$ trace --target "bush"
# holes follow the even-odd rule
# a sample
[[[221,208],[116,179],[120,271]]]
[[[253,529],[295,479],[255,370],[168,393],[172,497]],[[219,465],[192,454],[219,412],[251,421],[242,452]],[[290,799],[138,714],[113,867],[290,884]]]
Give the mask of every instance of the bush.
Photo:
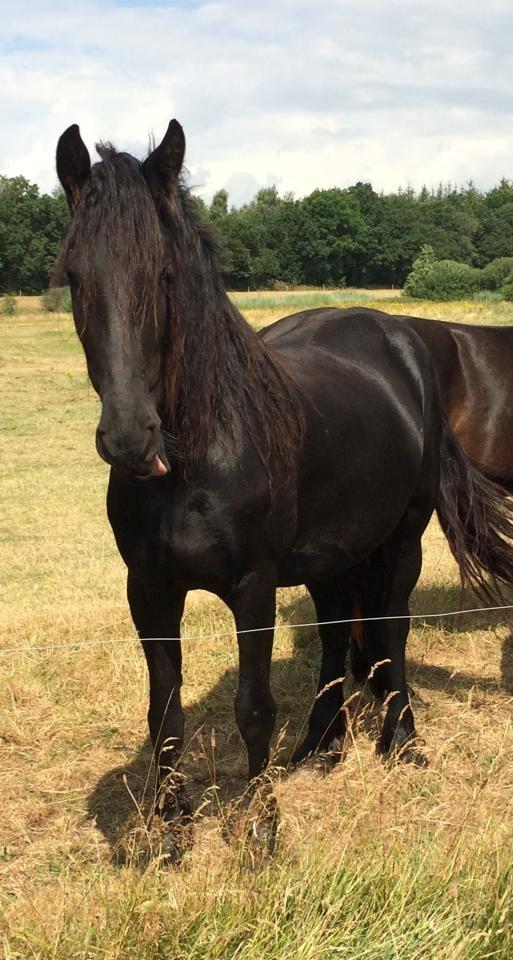
[[[479,281],[480,289],[490,291],[498,291],[513,273],[513,257],[501,257],[493,260],[479,271]]]
[[[69,287],[51,287],[42,295],[42,306],[45,311],[50,312],[72,312],[71,294]]]
[[[16,299],[12,294],[6,294],[2,296],[0,303],[0,311],[3,315],[7,315],[11,316],[15,314],[17,310],[17,306]]]
[[[406,296],[422,299],[444,301],[471,298],[479,288],[479,271],[466,264],[451,260],[435,260],[432,248],[426,246],[422,248],[421,255],[413,264],[413,268],[405,283],[404,292]]]
[[[492,290],[479,290],[473,295],[473,300],[483,303],[499,302],[502,298],[500,291],[498,290],[490,291]]]
[[[423,291],[425,287],[427,280],[436,262],[436,258],[434,250],[432,246],[428,244],[422,245],[419,257],[414,262],[411,271],[406,280],[404,287],[404,295],[410,297],[416,297],[420,298],[425,297]]]
[[[482,300],[511,299],[511,287],[513,283],[513,257],[496,258],[480,270],[463,263],[450,260],[436,260],[433,248],[428,245],[423,245],[419,258],[414,261],[412,270],[407,278],[404,288],[404,295],[415,298],[442,301],[473,298]]]
[[[502,298],[509,301],[513,301],[513,271],[507,278],[503,284],[501,288],[500,293]]]

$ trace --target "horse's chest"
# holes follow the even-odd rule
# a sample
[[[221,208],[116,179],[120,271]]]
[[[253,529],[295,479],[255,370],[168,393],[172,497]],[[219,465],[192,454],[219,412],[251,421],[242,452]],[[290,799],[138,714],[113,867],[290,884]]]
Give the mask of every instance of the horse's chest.
[[[169,501],[157,497],[143,499],[131,504],[131,510],[124,511],[109,503],[109,516],[120,552],[128,568],[142,580],[180,581],[190,589],[198,588],[224,590],[233,577],[234,552],[231,548],[230,529],[207,496],[199,493]]]

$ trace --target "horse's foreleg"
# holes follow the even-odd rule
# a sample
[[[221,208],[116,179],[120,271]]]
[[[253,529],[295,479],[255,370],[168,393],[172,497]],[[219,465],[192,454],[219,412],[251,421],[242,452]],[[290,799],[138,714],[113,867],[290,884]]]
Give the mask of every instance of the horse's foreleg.
[[[127,588],[128,599],[133,619],[142,642],[149,673],[149,700],[148,721],[157,770],[156,810],[165,822],[176,825],[187,825],[190,818],[190,809],[180,775],[175,772],[183,744],[184,730],[184,716],[181,704],[180,690],[182,681],[181,664],[180,624],[185,598],[185,591],[148,591],[141,582],[129,574]],[[177,839],[176,846],[181,846],[181,838]]]
[[[253,859],[274,851],[278,819],[277,803],[269,781],[258,779],[269,762],[270,743],[276,718],[276,708],[270,686],[270,673],[275,617],[275,601],[276,579],[272,574],[259,572],[247,574],[226,601],[235,617],[239,650],[239,681],[235,701],[235,713],[238,726],[247,749],[249,772],[252,787],[245,795],[248,819],[244,831],[246,852]]]
[[[239,651],[239,680],[235,703],[235,713],[238,726],[247,749],[250,779],[259,775],[268,763],[270,743],[275,723],[276,709],[270,687],[270,673],[275,617],[275,580],[271,575],[254,572],[247,575],[226,600],[235,618]]]

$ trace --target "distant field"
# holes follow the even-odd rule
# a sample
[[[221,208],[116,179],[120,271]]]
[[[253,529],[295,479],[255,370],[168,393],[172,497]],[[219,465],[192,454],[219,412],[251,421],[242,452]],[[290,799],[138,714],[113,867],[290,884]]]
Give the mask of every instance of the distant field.
[[[152,759],[146,733],[147,673],[125,602],[125,575],[104,512],[107,469],[94,452],[94,431],[100,411],[69,316],[41,313],[36,298],[22,298],[17,316],[0,318],[1,351],[0,622],[0,764],[2,788],[0,839],[0,935],[6,960],[232,960],[510,960],[513,955],[513,642],[499,615],[473,614],[451,620],[416,621],[409,646],[409,673],[418,728],[429,767],[385,766],[374,754],[379,717],[364,713],[354,720],[345,760],[327,776],[312,768],[275,780],[281,818],[279,853],[272,862],[253,870],[244,858],[240,839],[226,842],[227,814],[243,784],[245,761],[232,710],[237,664],[235,640],[183,642],[188,739],[184,767],[198,810],[194,847],[178,871],[139,867],[138,851],[145,848],[146,783]],[[279,709],[276,763],[284,766],[303,727],[315,693],[319,656],[315,629],[284,628],[315,618],[303,589],[280,591],[273,685]],[[385,306],[381,292],[341,291],[233,295],[249,321],[259,328],[284,313],[321,303],[376,305],[397,312],[483,323],[513,323],[513,305],[500,303],[412,304],[397,299]],[[459,603],[458,578],[440,531],[433,522],[425,539],[425,564],[412,606],[421,613],[455,610]],[[183,633],[192,636],[230,631],[233,623],[220,601],[201,592],[189,596]],[[100,646],[66,647],[95,640]]]
[[[430,317],[435,319],[458,320],[456,322],[506,324],[513,323],[513,303],[504,301],[494,302],[484,298],[463,302],[452,302],[436,303],[402,298],[400,290],[372,290],[343,288],[339,290],[329,290],[281,292],[235,292],[230,295],[238,307],[252,324],[258,328],[265,326],[282,316],[295,312],[322,306],[332,306],[347,307],[358,305],[375,308],[398,314],[408,314]]]
[[[257,292],[231,292],[231,297],[240,309],[245,311],[262,310],[269,310],[278,311],[281,316],[285,310],[297,311],[320,306],[332,306],[351,305],[355,303],[366,304],[372,301],[393,299],[398,297],[400,291],[387,289],[383,290],[372,290],[344,288],[335,290],[325,289],[271,292],[267,291]]]

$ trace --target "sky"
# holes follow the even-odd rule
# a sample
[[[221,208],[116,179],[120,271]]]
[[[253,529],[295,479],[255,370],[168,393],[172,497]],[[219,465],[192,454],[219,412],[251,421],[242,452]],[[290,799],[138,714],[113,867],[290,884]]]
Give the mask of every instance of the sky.
[[[428,0],[153,0],[0,0],[0,173],[11,177],[20,174],[49,191],[56,185],[54,157],[57,138],[69,124],[77,122],[93,158],[96,141],[105,139],[141,158],[146,154],[150,134],[161,139],[172,116],[181,121],[186,134],[189,183],[208,200],[217,189],[227,189],[232,204],[246,203],[259,188],[275,183],[280,191],[303,196],[314,190],[369,180],[378,191],[472,181],[485,190],[504,177],[513,177],[513,0]]]

